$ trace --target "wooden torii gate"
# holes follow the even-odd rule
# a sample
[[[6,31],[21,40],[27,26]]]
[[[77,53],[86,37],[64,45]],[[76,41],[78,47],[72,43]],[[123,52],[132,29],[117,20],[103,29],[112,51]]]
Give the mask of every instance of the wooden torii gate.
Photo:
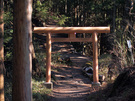
[[[46,60],[46,83],[51,83],[51,43],[54,42],[92,42],[93,44],[93,85],[100,85],[98,75],[98,50],[97,43],[98,39],[97,37],[98,33],[110,33],[110,27],[34,27],[34,33],[45,33],[47,34],[46,41],[47,45],[46,43],[46,57],[47,55]],[[92,38],[76,38],[75,32],[76,33],[92,33]],[[68,34],[68,38],[51,38],[51,34],[55,34],[58,33],[64,33]]]

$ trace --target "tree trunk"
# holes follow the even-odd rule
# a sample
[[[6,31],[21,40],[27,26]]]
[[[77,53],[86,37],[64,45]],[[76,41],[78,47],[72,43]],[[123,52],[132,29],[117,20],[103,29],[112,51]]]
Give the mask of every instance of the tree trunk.
[[[3,15],[4,11],[4,1],[2,0],[0,0],[0,101],[4,101],[5,100],[4,97],[4,74],[3,76],[4,70],[4,48],[3,43],[4,29]]]
[[[31,21],[32,13],[32,0],[14,0],[14,32],[13,36],[14,46],[13,65],[13,85],[12,100],[15,101],[32,101],[32,86],[31,81],[32,63],[32,54],[31,56],[32,50],[32,25]]]
[[[113,26],[112,30],[113,29],[112,31],[114,34],[115,30],[115,23],[116,15],[115,17],[116,11],[116,7],[115,0],[114,0],[113,13]]]
[[[67,16],[67,0],[65,0],[65,13]]]
[[[4,101],[5,100],[4,97],[4,74],[3,76],[4,70],[4,48],[3,44],[4,30],[3,14],[4,12],[4,1],[2,0],[0,0],[0,101]]]

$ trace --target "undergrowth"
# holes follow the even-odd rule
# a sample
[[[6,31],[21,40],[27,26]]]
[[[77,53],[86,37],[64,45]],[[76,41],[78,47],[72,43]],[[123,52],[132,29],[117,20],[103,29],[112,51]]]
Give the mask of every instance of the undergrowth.
[[[39,81],[34,79],[32,79],[32,89],[33,97],[33,101],[47,101],[48,99],[48,94],[52,93],[51,92],[51,90],[46,88],[44,84],[45,82],[45,78],[43,81]]]
[[[46,52],[42,45],[41,45],[37,42],[35,43],[34,44],[36,59],[38,60],[38,64],[41,70],[41,75],[32,76],[32,89],[33,101],[48,101],[48,96],[51,92],[51,90],[46,88],[44,84],[45,83],[46,67],[45,69],[46,65]],[[11,73],[12,69],[12,62],[5,62],[6,65],[5,66],[9,68],[9,71],[6,67],[7,71],[5,75],[5,101],[12,101],[12,71]],[[52,56],[53,60],[52,58],[52,63],[53,65],[58,63],[57,58],[61,55],[57,54],[53,54]],[[52,80],[54,80],[56,79],[52,77]],[[53,71],[55,71],[53,67],[52,70]]]
[[[135,91],[134,93],[135,87],[134,88],[135,83],[134,81],[135,73],[135,67],[129,67],[122,71],[116,79],[115,79],[114,83],[110,83],[106,86],[103,88],[104,87],[100,87],[100,89],[98,89],[93,92],[89,95],[88,100],[93,101],[135,101]]]
[[[112,67],[112,70],[111,70],[113,74],[112,73],[112,78],[109,77],[109,74],[108,69],[109,71],[108,67],[110,64],[114,64],[112,57],[112,55],[110,54],[102,54],[99,58],[99,73],[100,75],[104,75],[105,77],[105,82],[109,83],[112,82],[113,82],[113,81],[117,76],[119,73],[117,74],[113,73],[115,72],[115,67]]]

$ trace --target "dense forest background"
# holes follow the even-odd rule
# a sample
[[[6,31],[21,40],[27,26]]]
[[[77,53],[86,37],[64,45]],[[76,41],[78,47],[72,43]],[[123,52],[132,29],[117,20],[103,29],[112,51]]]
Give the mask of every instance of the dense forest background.
[[[134,21],[135,13],[134,15],[135,8],[134,1],[132,0],[80,0],[56,0],[58,1],[52,0],[33,0],[33,9],[32,22],[33,27],[38,26],[69,26],[67,27],[74,26],[105,26],[110,26],[111,28],[111,33],[109,34],[99,34],[99,54],[109,53],[114,55],[118,60],[118,61],[122,67],[123,66],[132,65],[133,63],[131,59],[131,55],[129,50],[127,46],[127,40],[131,40],[131,41],[133,48],[133,54],[134,52],[134,45],[135,41],[134,40],[135,36],[134,31]],[[5,61],[11,61],[12,59],[12,46],[13,26],[13,0],[4,0],[5,5],[4,6],[4,17],[5,27],[4,25],[5,31],[4,41],[5,53]],[[77,51],[84,51],[83,47],[88,47],[88,49],[83,52],[83,53],[87,55],[91,55],[92,53],[91,47],[92,47],[91,43],[73,43],[74,46]],[[80,35],[77,37],[87,37],[87,35],[82,34],[84,35]],[[78,46],[80,47],[81,45],[81,49],[79,48],[78,50]],[[33,36],[34,38],[34,33]]]
[[[106,54],[111,54],[114,62],[117,64],[120,69],[122,69],[125,67],[134,65],[132,54],[132,52],[134,56],[135,50],[135,29],[135,9],[134,0],[33,0],[32,26],[32,27],[41,26],[47,26],[45,27],[52,26],[74,27],[81,26],[81,27],[90,26],[110,26],[111,32],[108,34],[104,33],[103,35],[99,33],[98,38],[98,49],[99,55]],[[14,7],[13,0],[4,0],[4,51],[5,61],[6,77],[7,77],[5,81],[11,80],[12,76],[12,71],[13,49],[13,9]],[[81,53],[87,56],[91,56],[92,54],[92,44],[90,43],[72,43],[76,51]],[[33,42],[35,51],[37,51],[38,45],[39,43],[40,45],[40,40],[37,41],[37,35],[33,33]],[[36,56],[38,59],[38,63],[44,65],[45,60],[41,60],[42,62],[40,63],[41,56],[45,57],[40,52],[40,56],[36,54]],[[88,35],[84,33],[78,33],[77,36],[80,37],[88,37]],[[132,49],[129,49],[127,44],[127,40],[130,40],[132,45]],[[6,87],[7,86],[6,90],[7,92],[9,82],[5,82]]]

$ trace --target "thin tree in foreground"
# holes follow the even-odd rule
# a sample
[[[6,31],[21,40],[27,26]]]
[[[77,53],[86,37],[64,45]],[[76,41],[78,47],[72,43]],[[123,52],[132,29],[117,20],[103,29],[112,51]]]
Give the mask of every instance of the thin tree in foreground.
[[[13,83],[12,100],[15,101],[32,101],[32,86],[31,81],[32,63],[31,49],[32,41],[32,25],[31,21],[32,13],[32,0],[14,0],[14,32],[13,36],[14,44],[13,64]]]
[[[4,11],[4,4],[3,0],[0,0],[0,101],[4,101],[5,100],[4,97],[4,74],[3,76],[4,70],[4,48],[3,43],[4,29],[3,15]]]

